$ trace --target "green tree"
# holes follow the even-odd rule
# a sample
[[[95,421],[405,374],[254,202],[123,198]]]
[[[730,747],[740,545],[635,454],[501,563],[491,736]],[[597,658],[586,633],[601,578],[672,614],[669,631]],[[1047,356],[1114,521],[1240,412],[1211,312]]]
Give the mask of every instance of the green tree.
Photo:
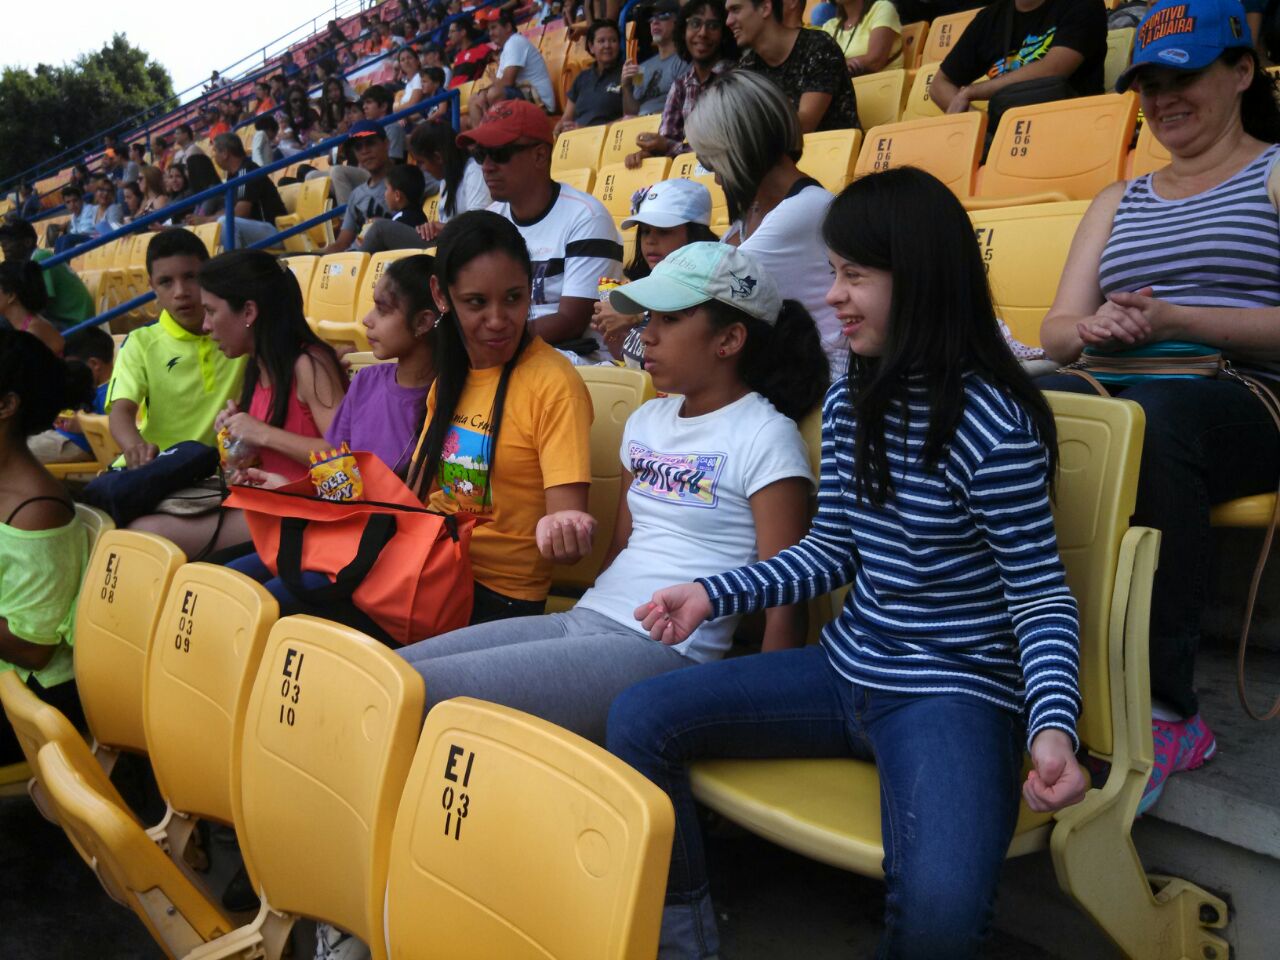
[[[117,33],[101,50],[80,56],[74,63],[55,66],[40,64],[33,70],[6,68],[0,76],[0,179],[6,179],[151,106],[161,103],[173,94],[172,82],[167,70],[128,42],[126,35]]]

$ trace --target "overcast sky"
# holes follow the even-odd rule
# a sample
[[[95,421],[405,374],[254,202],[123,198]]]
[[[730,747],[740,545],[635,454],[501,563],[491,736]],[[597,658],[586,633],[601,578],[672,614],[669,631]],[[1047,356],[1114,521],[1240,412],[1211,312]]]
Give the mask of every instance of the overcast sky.
[[[176,92],[207,79],[212,69],[223,69],[279,37],[315,18],[320,29],[333,16],[334,2],[324,5],[323,0],[221,0],[200,4],[185,0],[142,3],[135,0],[121,0],[111,3],[65,0],[50,2],[13,2],[4,2],[6,42],[0,55],[2,65],[30,68],[42,62],[56,65],[72,61],[81,54],[102,48],[116,31],[125,33],[133,46],[141,48],[169,70]],[[344,14],[359,9],[357,0],[339,0],[338,7]],[[249,68],[243,63],[237,73]]]

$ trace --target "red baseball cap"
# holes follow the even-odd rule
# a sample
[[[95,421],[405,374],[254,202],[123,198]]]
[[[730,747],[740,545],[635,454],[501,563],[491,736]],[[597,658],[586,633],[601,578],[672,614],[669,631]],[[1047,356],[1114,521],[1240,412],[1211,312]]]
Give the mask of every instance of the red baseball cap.
[[[483,23],[497,20],[500,12],[497,7],[487,7],[481,9],[475,13],[474,18],[475,22]]]
[[[493,105],[486,113],[478,126],[459,135],[456,142],[461,148],[476,145],[487,147],[496,147],[508,145],[522,138],[526,138],[549,144],[554,144],[553,128],[550,118],[542,108],[526,100],[505,100]]]

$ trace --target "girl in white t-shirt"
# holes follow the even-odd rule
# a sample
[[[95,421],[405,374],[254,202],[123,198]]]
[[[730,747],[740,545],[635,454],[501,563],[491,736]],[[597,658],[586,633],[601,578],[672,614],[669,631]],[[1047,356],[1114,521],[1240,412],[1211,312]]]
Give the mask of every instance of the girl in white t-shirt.
[[[806,530],[813,477],[808,454],[795,422],[818,403],[827,385],[827,362],[812,319],[800,304],[782,299],[773,280],[751,256],[724,244],[701,241],[670,254],[645,278],[611,293],[612,304],[622,312],[651,312],[644,334],[646,365],[657,389],[672,395],[645,404],[627,420],[620,451],[623,487],[612,542],[596,582],[571,611],[471,627],[405,647],[399,653],[422,674],[433,701],[471,695],[533,713],[602,743],[608,709],[615,695],[637,680],[721,657],[730,646],[737,616],[708,623],[674,648],[653,642],[637,626],[633,613],[662,583],[724,569],[724,564],[770,557],[801,540]],[[541,519],[536,536],[545,555],[581,548],[582,514],[567,510]],[[768,651],[802,645],[805,634],[804,607],[776,608],[767,615],[763,646]]]

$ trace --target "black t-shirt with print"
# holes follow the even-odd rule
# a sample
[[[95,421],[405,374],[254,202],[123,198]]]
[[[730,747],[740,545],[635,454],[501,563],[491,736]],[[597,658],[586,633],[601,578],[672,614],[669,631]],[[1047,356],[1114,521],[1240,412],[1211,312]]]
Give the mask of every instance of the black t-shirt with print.
[[[1041,59],[1054,47],[1068,48],[1082,55],[1084,60],[1067,81],[1080,96],[1103,93],[1104,69],[1107,47],[1107,12],[1103,0],[1047,0],[1034,10],[1023,12],[1013,7],[1013,0],[999,0],[980,10],[943,61],[940,71],[955,84],[964,86],[984,77],[992,79]]]
[[[287,214],[287,210],[274,184],[268,176],[263,176],[242,185],[237,192],[237,199],[247,201],[251,204],[249,219],[271,223],[277,218]],[[247,176],[250,172],[260,168],[253,161],[245,159],[238,176]]]
[[[789,57],[777,66],[769,66],[752,50],[745,51],[740,60],[741,67],[766,76],[779,86],[797,110],[803,93],[829,94],[832,98],[816,130],[820,131],[859,128],[856,101],[845,60],[838,46],[830,36],[820,30],[800,29]]]

